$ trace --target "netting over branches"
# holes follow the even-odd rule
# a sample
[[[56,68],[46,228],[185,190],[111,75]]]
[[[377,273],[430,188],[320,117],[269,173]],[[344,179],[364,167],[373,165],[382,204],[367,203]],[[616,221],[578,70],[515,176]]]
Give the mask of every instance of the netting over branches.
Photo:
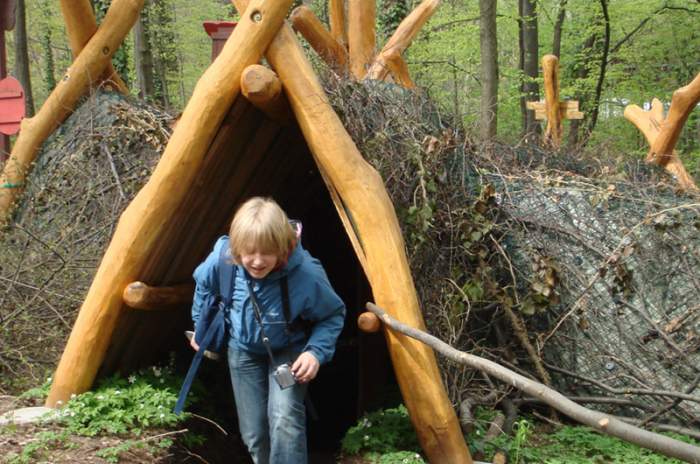
[[[86,100],[48,141],[30,177],[14,224],[0,234],[0,373],[5,386],[16,384],[17,388],[40,384],[47,372],[53,369],[121,212],[147,179],[169,137],[169,115],[116,94],[98,93]]]
[[[327,84],[333,103],[361,151],[382,174],[401,220],[412,269],[429,331],[459,349],[474,352],[549,383],[576,398],[611,411],[643,418],[688,424],[700,424],[700,395],[694,392],[700,380],[700,302],[700,198],[675,194],[663,172],[637,163],[618,166],[592,155],[543,152],[519,147],[481,146],[451,127],[426,97],[377,83],[360,85],[330,80]],[[446,385],[455,404],[467,397],[494,402],[509,394],[508,387],[495,385],[489,379],[441,360]]]

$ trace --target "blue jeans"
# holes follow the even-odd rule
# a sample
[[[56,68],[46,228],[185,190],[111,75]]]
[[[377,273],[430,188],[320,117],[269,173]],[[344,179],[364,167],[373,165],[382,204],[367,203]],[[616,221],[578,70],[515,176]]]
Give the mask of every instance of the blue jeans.
[[[305,403],[306,385],[297,384],[284,390],[280,389],[272,375],[274,369],[267,355],[257,355],[229,347],[228,360],[237,411],[240,432],[255,464],[307,464],[306,418]],[[275,354],[275,361],[280,364],[286,362],[291,365],[299,353],[288,351]]]

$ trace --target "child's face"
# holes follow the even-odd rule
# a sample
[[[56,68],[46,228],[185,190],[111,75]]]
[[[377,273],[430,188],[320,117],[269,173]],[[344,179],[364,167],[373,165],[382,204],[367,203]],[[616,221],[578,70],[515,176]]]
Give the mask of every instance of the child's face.
[[[241,263],[252,278],[261,279],[267,276],[277,265],[278,259],[276,254],[253,249],[242,253],[240,257]]]

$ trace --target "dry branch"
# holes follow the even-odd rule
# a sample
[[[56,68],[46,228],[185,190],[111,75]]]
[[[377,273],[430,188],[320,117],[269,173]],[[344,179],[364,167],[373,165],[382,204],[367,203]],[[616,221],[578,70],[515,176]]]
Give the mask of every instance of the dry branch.
[[[433,336],[425,332],[402,323],[392,318],[376,305],[367,302],[367,309],[375,314],[391,329],[422,342],[453,361],[484,372],[540,400],[564,414],[581,423],[589,426],[600,432],[608,434],[667,456],[693,463],[700,464],[700,448],[668,437],[633,426],[618,419],[613,416],[592,410],[575,403],[560,393],[542,384],[529,379],[489,360],[457,350]]]

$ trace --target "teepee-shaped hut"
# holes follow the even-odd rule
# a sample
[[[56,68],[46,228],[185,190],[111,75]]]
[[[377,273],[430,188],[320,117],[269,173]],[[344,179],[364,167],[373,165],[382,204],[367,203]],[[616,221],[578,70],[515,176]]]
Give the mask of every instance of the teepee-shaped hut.
[[[47,405],[51,406],[91,387],[97,375],[134,365],[136,360],[159,350],[163,341],[185,329],[192,271],[231,218],[240,201],[253,194],[274,195],[291,215],[315,222],[305,240],[312,240],[330,256],[329,273],[342,268],[348,289],[339,289],[359,308],[370,297],[402,322],[422,329],[424,325],[397,217],[379,174],[364,160],[331,106],[292,29],[283,21],[293,0],[233,0],[242,17],[218,57],[200,79],[151,178],[122,215],[86,297],[55,374]],[[110,76],[109,59],[137,18],[144,0],[114,0],[101,26],[97,29],[87,0],[61,1],[76,60],[35,118],[26,121],[0,181],[0,185],[20,186],[40,145],[73,108],[81,95],[102,76]],[[401,54],[439,2],[426,0],[406,19],[378,56],[374,57],[374,0],[339,1],[330,0],[331,32],[326,31],[303,8],[292,15],[295,26],[324,58],[353,72],[356,78],[386,78],[390,72],[396,82],[411,86]],[[415,340],[386,331],[386,338],[397,379],[420,442],[431,463],[471,463],[455,414],[444,390],[433,351]],[[0,221],[7,219],[20,189],[14,188],[0,193]],[[257,65],[264,56],[273,70]]]

